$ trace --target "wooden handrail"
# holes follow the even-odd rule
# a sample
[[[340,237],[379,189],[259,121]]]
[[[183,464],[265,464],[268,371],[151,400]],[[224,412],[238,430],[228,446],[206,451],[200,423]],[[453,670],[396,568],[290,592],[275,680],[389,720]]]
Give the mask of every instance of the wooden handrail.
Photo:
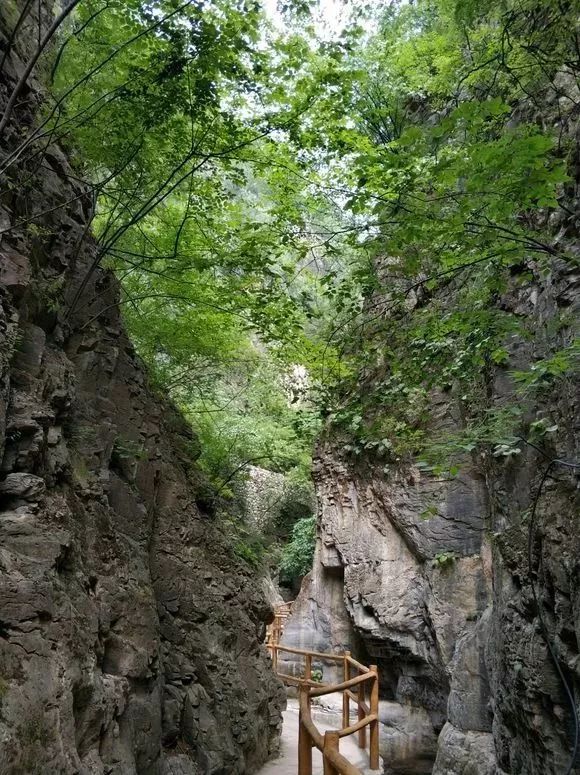
[[[370,671],[370,668],[362,664],[350,656],[350,652],[346,652],[345,656],[350,665],[354,666],[360,671],[365,673]]]
[[[377,719],[376,714],[369,714],[354,724],[340,730],[339,735],[340,738],[348,736],[362,729]]]
[[[351,700],[358,703],[359,707],[362,707],[365,715],[370,715],[370,708],[368,704],[364,700],[360,694],[358,695],[348,689],[347,692]],[[360,691],[361,686],[358,690]],[[362,688],[364,689],[364,685]]]
[[[367,748],[367,730],[368,726],[369,765],[371,769],[379,769],[379,723],[378,708],[379,698],[378,671],[376,665],[368,667],[358,662],[347,652],[341,655],[318,652],[270,643],[267,648],[271,651],[273,667],[284,682],[298,685],[300,714],[299,723],[299,754],[298,775],[312,775],[312,748],[316,747],[322,753],[325,775],[361,775],[361,771],[339,752],[339,739],[358,733],[358,746],[362,749]],[[312,720],[311,711],[311,701],[313,697],[319,697],[341,692],[343,698],[342,729],[321,734]],[[344,680],[336,684],[323,684],[312,680],[312,658],[320,660],[343,663]],[[278,671],[278,655],[279,651],[304,657],[304,673],[302,677],[292,676]],[[350,700],[357,704],[357,722],[350,724]],[[370,688],[368,704],[365,695],[365,689],[368,684]],[[359,673],[350,677],[351,667]]]
[[[267,645],[277,645],[279,642],[283,633],[286,621],[291,614],[292,606],[292,602],[279,604],[275,608],[273,621],[267,626],[266,641]]]
[[[298,677],[294,676],[278,671],[276,671],[279,678],[285,683],[289,683],[293,684],[298,685],[306,684],[315,687],[321,686],[321,682],[318,682],[311,679],[307,679],[303,677]]]
[[[311,691],[311,697],[319,697],[334,693],[342,692],[352,687],[368,681],[374,680],[374,673],[368,673],[366,674],[360,675],[338,684],[330,685],[323,685],[318,688]]]
[[[338,748],[329,748],[325,743],[327,736],[332,733],[326,732],[324,738],[317,729],[311,718],[307,689],[301,689],[299,701],[300,705],[300,724],[305,727],[313,743],[323,754],[325,768],[326,769],[327,759],[339,775],[361,775],[360,770],[356,766],[351,764],[338,750]],[[311,772],[301,772],[300,769],[298,775],[312,775]],[[335,732],[334,734],[338,737],[340,732]]]
[[[305,656],[309,655],[312,657],[329,661],[344,662],[344,655],[339,655],[327,653],[317,652],[299,648],[286,646],[278,644],[267,644],[270,649],[274,647],[279,651]]]

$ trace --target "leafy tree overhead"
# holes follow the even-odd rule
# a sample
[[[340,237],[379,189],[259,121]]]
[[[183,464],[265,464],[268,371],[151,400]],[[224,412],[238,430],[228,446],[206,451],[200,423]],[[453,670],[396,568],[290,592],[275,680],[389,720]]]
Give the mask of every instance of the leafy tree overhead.
[[[573,189],[567,173],[575,152],[571,129],[578,116],[579,37],[575,4],[554,0],[505,0],[483,4],[469,0],[431,0],[369,7],[352,4],[352,21],[329,39],[311,22],[311,3],[286,3],[284,32],[279,33],[256,0],[153,0],[80,0],[62,19],[49,64],[53,95],[38,123],[4,162],[3,173],[22,163],[35,164],[51,139],[67,144],[94,193],[93,231],[99,243],[95,262],[113,270],[120,280],[125,318],[154,383],[182,406],[201,438],[202,463],[223,495],[252,460],[307,482],[312,445],[323,420],[353,456],[368,451],[390,465],[409,455],[423,455],[454,471],[454,456],[483,443],[512,454],[519,390],[535,390],[548,380],[564,378],[577,362],[578,346],[565,315],[559,329],[559,345],[533,373],[515,375],[514,406],[498,416],[486,402],[485,378],[491,368],[508,362],[510,336],[527,336],[522,322],[496,304],[509,283],[527,284],[557,261],[573,262],[565,243]],[[465,433],[437,445],[429,436],[429,397],[433,391],[454,390],[464,404]],[[308,373],[303,395],[296,401],[289,382],[299,363]],[[106,310],[97,296],[90,310],[95,319]],[[553,239],[553,223],[560,224],[561,239]],[[67,314],[73,317],[82,287]]]
[[[299,467],[305,479],[312,433],[299,439],[295,428],[304,412],[289,410],[283,384],[304,347],[312,349],[303,332],[303,322],[312,312],[311,276],[300,277],[300,264],[309,248],[296,237],[301,192],[288,189],[285,170],[298,181],[300,168],[287,145],[273,137],[286,134],[313,97],[308,93],[291,106],[273,97],[300,63],[295,40],[267,48],[268,25],[258,3],[91,2],[82,0],[55,54],[52,66],[54,102],[19,152],[39,146],[47,136],[69,144],[86,176],[94,182],[96,209],[92,226],[99,243],[98,263],[112,268],[122,281],[122,306],[139,351],[149,365],[154,381],[183,406],[202,438],[202,462],[221,488],[232,472],[255,458],[279,471]],[[106,309],[98,297],[90,309],[96,319]]]
[[[308,517],[302,519],[295,524],[290,541],[283,549],[280,566],[280,575],[282,582],[289,583],[306,575],[312,567],[315,546],[316,528],[316,517]]]
[[[524,322],[496,305],[510,283],[526,284],[549,270],[552,260],[576,262],[564,239],[554,242],[551,223],[573,223],[574,214],[566,209],[565,200],[573,196],[566,166],[574,159],[573,127],[577,116],[578,32],[572,4],[521,2],[482,5],[440,0],[392,8],[381,17],[379,31],[343,62],[352,89],[338,101],[324,103],[326,111],[307,123],[303,145],[325,147],[330,171],[327,182],[343,196],[347,216],[327,235],[330,243],[339,237],[351,247],[351,270],[324,283],[336,320],[327,330],[328,341],[337,351],[328,367],[330,432],[344,435],[345,451],[375,453],[388,465],[411,454],[435,457],[454,468],[453,458],[481,444],[490,445],[494,454],[512,450],[520,419],[516,385],[513,410],[498,413],[488,404],[485,380],[492,366],[507,363],[512,336],[528,337]],[[429,438],[429,403],[431,392],[453,390],[463,401],[465,434],[442,445]],[[562,320],[560,335],[567,365],[577,364],[577,344],[569,321]],[[544,123],[538,122],[538,107],[543,108]],[[559,100],[551,118],[548,106]]]

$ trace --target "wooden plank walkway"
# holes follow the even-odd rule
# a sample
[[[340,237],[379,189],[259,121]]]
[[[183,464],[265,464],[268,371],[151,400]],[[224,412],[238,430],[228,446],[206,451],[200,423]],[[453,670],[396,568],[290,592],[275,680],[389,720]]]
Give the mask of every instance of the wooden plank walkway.
[[[272,624],[268,631],[267,646],[271,656],[273,669],[283,682],[298,689],[298,715],[291,704],[284,720],[283,746],[280,758],[270,765],[273,769],[260,771],[265,775],[269,773],[281,775],[320,775],[363,775],[367,772],[378,772],[381,767],[379,751],[379,678],[377,665],[366,666],[355,660],[349,650],[341,654],[319,652],[282,645],[280,641],[291,607],[284,604],[284,610],[276,613]],[[328,700],[337,694],[341,697],[341,720],[336,726],[323,728],[313,720],[314,706],[323,696]],[[314,679],[320,671],[312,669],[316,661],[332,662],[343,679],[333,685]],[[299,658],[300,666],[291,668],[292,672],[281,672],[280,656],[284,660],[288,655]],[[356,712],[353,720],[351,712],[355,707]]]
[[[258,771],[257,775],[298,775],[298,749],[299,715],[298,701],[294,699],[289,699],[287,709],[284,713],[284,719],[279,756],[267,763]],[[364,773],[369,768],[368,753],[359,748],[354,737],[347,737],[340,740],[340,752]],[[314,747],[313,752],[313,775],[323,775],[322,754]],[[337,724],[333,726],[320,723],[317,717],[317,726],[323,734],[326,730],[341,728],[337,713]]]

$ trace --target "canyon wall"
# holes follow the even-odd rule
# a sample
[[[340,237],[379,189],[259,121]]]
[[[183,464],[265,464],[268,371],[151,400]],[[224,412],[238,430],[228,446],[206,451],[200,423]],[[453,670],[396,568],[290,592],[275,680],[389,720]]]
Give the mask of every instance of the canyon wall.
[[[352,463],[335,440],[320,444],[314,472],[319,504],[318,537],[313,571],[305,580],[284,636],[284,642],[321,651],[350,649],[361,660],[379,665],[381,676],[381,751],[388,773],[418,773],[491,775],[497,773],[544,775],[566,772],[574,735],[571,711],[539,625],[528,573],[530,511],[541,476],[551,457],[578,461],[579,396],[573,382],[566,379],[524,408],[528,423],[544,416],[559,429],[540,451],[522,443],[519,454],[507,457],[478,456],[465,460],[458,475],[448,480],[431,475],[410,462],[386,473],[370,460]],[[538,568],[538,596],[555,651],[570,681],[580,680],[580,534],[578,528],[578,480],[575,471],[558,466],[544,484],[532,540],[534,568]],[[547,332],[561,309],[577,311],[579,275],[567,265],[554,263],[550,276],[505,296],[503,302],[535,322],[535,341],[511,340],[509,364],[490,377],[495,402],[501,405],[508,391],[509,369],[531,363],[557,345]],[[459,410],[450,396],[433,397],[432,416],[441,428],[459,422]]]
[[[120,316],[118,283],[110,272],[94,270],[73,309],[72,302],[95,259],[96,247],[86,229],[93,207],[92,191],[80,181],[60,147],[44,140],[43,152],[9,165],[3,175],[0,218],[0,772],[9,773],[230,775],[253,772],[277,747],[284,690],[273,674],[262,643],[271,611],[247,567],[235,557],[207,503],[207,487],[196,469],[197,441],[176,410],[148,386],[146,374],[128,338]],[[52,15],[52,6],[45,1],[29,13],[4,64],[0,87],[0,112]],[[7,129],[0,141],[0,163],[3,167],[15,148],[32,132],[43,89],[33,75],[21,93]],[[0,7],[0,60],[23,3],[8,2]]]
[[[533,530],[530,525],[532,506],[545,469],[552,459],[580,460],[580,405],[576,371],[566,378],[549,380],[519,399],[522,435],[528,435],[533,422],[545,422],[553,429],[534,446],[521,442],[514,454],[492,456],[491,451],[465,456],[456,477],[434,476],[412,462],[384,465],[365,453],[353,460],[331,426],[319,447],[314,473],[318,499],[318,540],[313,572],[305,581],[283,639],[287,643],[324,651],[349,648],[361,660],[379,665],[381,677],[381,750],[387,773],[451,775],[559,775],[567,771],[575,734],[574,716],[544,636],[531,584],[528,560],[529,541],[537,594],[550,644],[573,688],[580,680],[580,536],[578,520],[578,470],[555,464],[544,483]],[[513,335],[506,342],[507,362],[486,374],[486,393],[490,408],[506,407],[513,393],[512,370],[525,370],[570,344],[578,336],[580,276],[575,261],[552,258],[544,271],[531,258],[514,273],[496,304],[522,321],[533,336]],[[552,95],[545,95],[544,113],[533,118],[549,126],[559,112],[559,129],[568,140],[570,178],[564,207],[545,224],[555,243],[578,256],[578,196],[580,175],[577,101]],[[433,436],[462,426],[462,399],[451,390],[430,395],[429,421]]]
[[[362,661],[379,665],[381,680],[381,753],[390,773],[431,773],[437,749],[437,738],[447,721],[474,732],[488,762],[491,748],[491,718],[489,688],[482,663],[489,619],[485,612],[491,597],[491,550],[483,529],[486,500],[483,484],[477,477],[464,473],[451,483],[440,483],[411,466],[387,479],[379,470],[356,471],[334,446],[320,448],[315,470],[319,502],[319,535],[313,572],[304,584],[283,639],[322,651],[350,649]],[[435,559],[442,551],[454,552],[454,560],[441,564]],[[435,503],[438,513],[427,521],[419,515]]]

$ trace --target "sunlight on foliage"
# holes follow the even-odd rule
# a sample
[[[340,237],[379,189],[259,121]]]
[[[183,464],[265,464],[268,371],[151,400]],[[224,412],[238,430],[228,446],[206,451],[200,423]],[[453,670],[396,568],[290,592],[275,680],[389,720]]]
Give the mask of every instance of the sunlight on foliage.
[[[282,552],[280,567],[280,577],[283,582],[289,582],[298,577],[302,577],[312,569],[316,537],[316,517],[308,517],[297,522],[293,529],[291,539]]]
[[[201,464],[222,497],[233,497],[233,482],[252,463],[308,481],[313,443],[322,431],[343,440],[344,452],[354,458],[373,457],[385,468],[415,456],[438,470],[455,470],[457,459],[482,448],[499,457],[518,455],[522,421],[516,407],[522,394],[568,376],[578,360],[568,323],[559,326],[557,351],[540,353],[530,369],[513,369],[511,359],[516,344],[530,339],[524,318],[498,302],[508,293],[531,290],[556,261],[573,262],[564,241],[554,242],[551,222],[570,190],[570,146],[560,122],[578,72],[570,53],[576,21],[573,7],[551,0],[478,3],[471,0],[429,0],[359,11],[334,40],[318,38],[308,3],[285,3],[283,35],[271,26],[259,3],[249,0],[144,4],[134,0],[83,0],[52,60],[54,100],[45,111],[40,131],[72,147],[81,172],[93,182],[98,253],[95,263],[111,268],[120,280],[125,319],[155,386],[181,407],[201,439]],[[462,428],[434,438],[430,411],[433,400],[449,394],[458,399]],[[487,384],[497,369],[510,375],[512,407],[490,407]],[[544,93],[556,94],[559,116],[540,125],[536,100]],[[297,366],[307,373],[306,385],[291,385]],[[91,313],[97,318],[104,308],[97,297]]]

